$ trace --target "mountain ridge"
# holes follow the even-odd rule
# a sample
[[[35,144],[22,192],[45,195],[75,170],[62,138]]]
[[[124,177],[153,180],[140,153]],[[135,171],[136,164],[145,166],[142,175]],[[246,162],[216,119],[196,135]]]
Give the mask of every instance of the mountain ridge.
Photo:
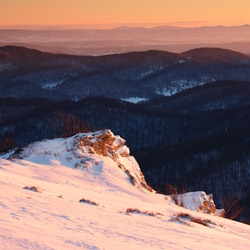
[[[0,44],[5,45],[12,45],[16,44],[39,49],[50,52],[59,53],[67,51],[68,54],[85,55],[95,55],[126,52],[129,51],[156,49],[170,50],[174,52],[182,52],[186,50],[202,46],[230,48],[248,54],[250,53],[249,33],[250,33],[249,25],[229,27],[223,26],[211,27],[207,26],[201,27],[176,27],[166,26],[151,28],[126,27],[114,29],[70,29],[68,26],[66,30],[60,29],[49,30],[45,26],[43,30],[30,30],[26,29],[22,30],[0,30]]]
[[[250,57],[233,51],[221,49],[206,48],[188,51],[182,54],[151,50],[144,52],[134,52],[102,56],[77,56],[47,53],[20,47],[14,47],[8,46],[0,48],[0,52],[9,53],[11,57],[2,55],[0,58],[0,97],[33,98],[47,98],[57,100],[80,100],[88,96],[102,96],[119,99],[132,100],[140,99],[145,100],[151,99],[156,97],[172,95],[188,88],[219,80],[230,80],[246,81],[250,76],[249,63],[250,65]]]

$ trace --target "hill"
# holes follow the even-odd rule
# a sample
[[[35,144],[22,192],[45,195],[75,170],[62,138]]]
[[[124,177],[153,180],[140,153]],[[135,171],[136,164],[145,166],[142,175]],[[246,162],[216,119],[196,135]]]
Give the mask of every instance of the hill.
[[[124,140],[118,136],[114,136],[110,130],[84,134],[78,134],[70,138],[49,140],[33,143],[0,159],[1,207],[1,232],[0,237],[2,249],[79,249],[182,249],[187,247],[191,249],[248,249],[249,242],[250,226],[226,219],[214,215],[188,209],[174,204],[169,196],[157,194],[148,188],[138,165],[134,158],[130,156]],[[189,205],[193,204],[193,209],[200,209],[195,203],[200,201],[202,205],[207,204],[208,198],[203,192],[190,194]]]
[[[164,96],[169,96],[187,89],[207,83],[221,80],[248,81],[250,77],[249,64],[250,66],[250,57],[240,53],[228,50],[213,48],[206,48],[193,50],[182,53],[173,53],[161,51],[132,52],[128,53],[102,56],[76,56],[47,53],[20,47],[8,46],[0,47],[0,97],[29,98],[46,98],[56,100],[80,100],[89,96],[102,96],[112,98],[130,100],[146,100]]]

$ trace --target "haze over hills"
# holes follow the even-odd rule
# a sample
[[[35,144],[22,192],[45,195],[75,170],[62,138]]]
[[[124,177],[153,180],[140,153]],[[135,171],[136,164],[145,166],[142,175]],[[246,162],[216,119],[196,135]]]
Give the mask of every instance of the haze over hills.
[[[189,28],[184,27],[160,26],[151,28],[133,27],[121,27],[110,29],[58,29],[54,30],[48,29],[40,30],[30,29],[24,30],[0,29],[0,46],[10,45],[14,45],[37,49],[42,51],[56,53],[65,53],[79,55],[100,55],[112,53],[121,53],[133,51],[162,50],[180,53],[184,51],[199,47],[218,47],[235,50],[243,53],[250,54],[250,25],[245,25],[241,26],[208,26]]]
[[[88,96],[101,96],[126,100],[146,100],[162,96],[169,96],[173,94],[192,87],[215,81],[222,80],[248,81],[250,78],[250,56],[233,51],[215,48],[203,48],[191,50],[183,53],[175,53],[160,51],[132,52],[128,53],[102,56],[77,56],[47,53],[20,47],[10,46],[0,47],[0,97],[31,98],[37,97],[58,100],[80,100]]]

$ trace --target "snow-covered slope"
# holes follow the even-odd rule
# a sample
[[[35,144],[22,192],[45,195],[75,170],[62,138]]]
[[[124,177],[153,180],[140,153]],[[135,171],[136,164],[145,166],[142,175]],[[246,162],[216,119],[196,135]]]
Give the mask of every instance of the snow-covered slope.
[[[250,226],[212,215],[186,209],[172,203],[169,197],[155,193],[147,185],[135,159],[129,155],[129,150],[125,145],[125,140],[107,130],[97,132],[86,134],[79,134],[67,139],[56,139],[33,143],[10,155],[0,157],[0,249],[57,249],[61,250],[68,249],[172,249],[249,249],[250,243]],[[188,205],[194,193],[186,197]]]

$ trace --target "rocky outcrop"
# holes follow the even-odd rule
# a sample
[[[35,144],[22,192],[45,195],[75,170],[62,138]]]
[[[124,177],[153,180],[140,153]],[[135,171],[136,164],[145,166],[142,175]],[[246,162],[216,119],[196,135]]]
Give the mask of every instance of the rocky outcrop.
[[[104,130],[85,136],[80,135],[76,136],[76,140],[74,146],[74,152],[77,152],[79,148],[87,150],[91,154],[96,154],[113,159],[117,164],[117,166],[127,174],[131,183],[135,186],[139,187],[143,187],[153,193],[153,189],[149,186],[147,184],[145,180],[144,176],[139,168],[135,171],[133,171],[126,166],[127,165],[122,162],[120,157],[131,157],[130,154],[129,148],[125,145],[126,141],[119,136],[115,136],[110,130]],[[88,155],[85,156],[88,157]]]
[[[10,159],[26,159],[38,161],[48,158],[49,161],[53,160],[60,160],[65,165],[79,169],[92,169],[103,164],[104,162],[108,162],[107,159],[111,160],[110,165],[115,166],[125,173],[130,183],[140,189],[145,189],[153,193],[152,187],[148,186],[137,162],[130,154],[129,148],[125,145],[126,141],[119,136],[115,136],[110,130],[102,130],[90,133],[80,133],[68,138],[63,138],[43,141],[30,144],[26,147],[20,148],[13,153],[10,157]]]
[[[224,210],[222,209],[216,209],[216,207],[213,200],[213,195],[211,194],[207,195],[205,192],[201,191],[196,191],[198,192],[190,192],[182,194],[170,195],[172,201],[176,204],[186,208],[189,209],[209,214],[213,214],[219,216],[223,216],[224,214]]]
[[[80,134],[75,137],[75,141],[74,148],[84,147],[92,154],[96,154],[110,157],[117,161],[118,157],[118,151],[121,147],[125,145],[126,141],[119,136],[114,136],[114,134],[109,130],[102,130],[104,131],[100,131],[97,133],[93,133],[88,135]],[[129,153],[128,154],[124,154],[124,153],[120,155],[128,157]]]

